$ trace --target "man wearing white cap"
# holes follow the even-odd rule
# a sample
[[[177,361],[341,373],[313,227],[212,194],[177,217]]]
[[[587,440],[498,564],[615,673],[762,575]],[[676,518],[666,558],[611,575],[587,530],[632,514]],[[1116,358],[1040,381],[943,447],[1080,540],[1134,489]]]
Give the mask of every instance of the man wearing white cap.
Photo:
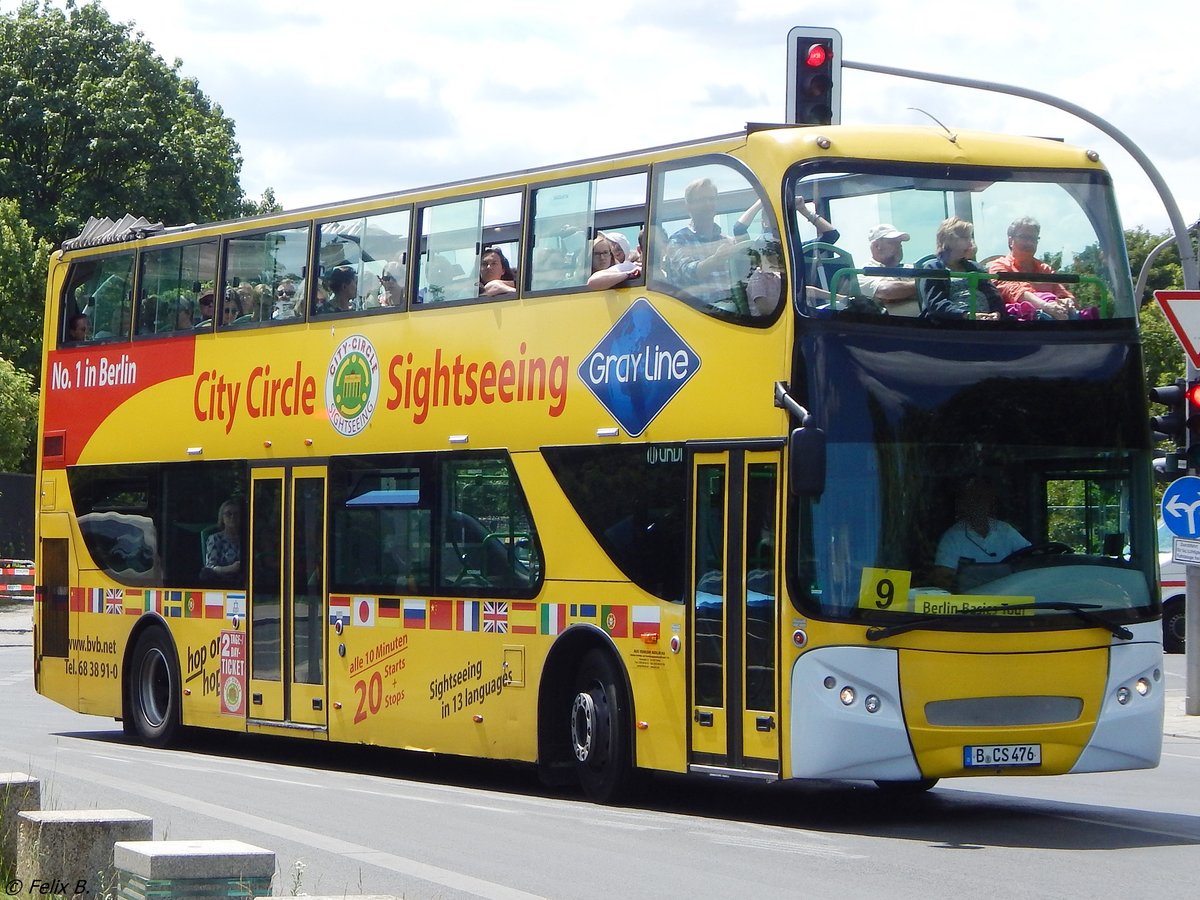
[[[911,278],[876,275],[860,275],[858,279],[861,292],[882,304],[891,315],[916,316],[920,313],[916,295],[916,280]],[[872,258],[865,267],[900,267],[903,256],[902,243],[909,240],[911,236],[887,222],[871,228],[868,234]]]

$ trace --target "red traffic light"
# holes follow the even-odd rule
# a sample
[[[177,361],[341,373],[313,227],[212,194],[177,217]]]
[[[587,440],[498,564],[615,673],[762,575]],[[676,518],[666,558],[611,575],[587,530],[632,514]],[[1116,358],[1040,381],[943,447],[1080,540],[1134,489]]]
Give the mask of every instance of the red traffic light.
[[[813,43],[810,46],[805,57],[805,65],[811,68],[817,68],[825,65],[829,58],[829,50],[826,44],[819,43]]]
[[[1193,407],[1200,408],[1200,382],[1191,382],[1186,389],[1186,397],[1189,404]]]

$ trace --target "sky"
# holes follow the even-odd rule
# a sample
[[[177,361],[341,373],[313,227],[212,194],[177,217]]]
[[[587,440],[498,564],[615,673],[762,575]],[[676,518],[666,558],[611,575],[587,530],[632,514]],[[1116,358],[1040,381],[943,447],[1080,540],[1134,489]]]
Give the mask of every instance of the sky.
[[[440,0],[430,3],[390,0],[100,0],[115,21],[131,23],[168,63],[175,59],[234,123],[244,162],[241,179],[245,193],[256,200],[267,186],[290,209],[740,131],[747,122],[782,121],[785,113],[786,34],[796,24],[838,28],[847,60],[1004,83],[1052,94],[1091,111],[1127,135],[1158,168],[1188,224],[1200,217],[1200,68],[1195,63],[1200,27],[1193,0],[1056,0],[1026,0],[802,3],[785,0],[655,0],[573,3],[566,0]],[[845,69],[841,121],[848,124],[931,124],[926,112],[954,130],[976,129],[1057,137],[1098,152],[1114,176],[1123,225],[1166,231],[1169,217],[1156,190],[1131,156],[1094,126],[1059,110],[1023,98]],[[10,12],[17,0],[0,0],[0,9]]]

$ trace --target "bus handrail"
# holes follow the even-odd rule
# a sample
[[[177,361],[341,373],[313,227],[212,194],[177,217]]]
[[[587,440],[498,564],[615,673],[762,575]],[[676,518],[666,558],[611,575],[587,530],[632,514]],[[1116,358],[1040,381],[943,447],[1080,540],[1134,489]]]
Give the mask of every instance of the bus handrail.
[[[831,278],[831,298],[836,298],[843,283],[847,281],[852,283],[861,275],[877,277],[903,277],[926,280],[943,280],[960,279],[967,282],[969,291],[969,316],[974,319],[976,311],[976,293],[978,283],[982,281],[1008,281],[1081,285],[1090,285],[1096,287],[1101,319],[1110,319],[1113,314],[1113,301],[1108,285],[1098,277],[1093,274],[1020,272],[1007,272],[997,273],[902,267],[887,267],[869,266],[859,268],[847,267],[836,270]]]

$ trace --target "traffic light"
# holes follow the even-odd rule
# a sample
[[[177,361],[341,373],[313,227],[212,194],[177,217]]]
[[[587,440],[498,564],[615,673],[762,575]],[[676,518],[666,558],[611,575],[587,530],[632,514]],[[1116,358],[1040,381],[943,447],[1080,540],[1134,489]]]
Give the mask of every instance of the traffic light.
[[[838,124],[840,120],[841,82],[841,35],[836,29],[798,26],[789,31],[788,44],[787,122],[793,124],[819,125]]]
[[[1149,398],[1152,402],[1166,406],[1168,410],[1165,414],[1154,416],[1150,419],[1155,441],[1173,440],[1178,447],[1192,447],[1200,445],[1200,381],[1189,382],[1181,378],[1171,384],[1158,386],[1150,389]]]
[[[1158,442],[1170,439],[1179,447],[1185,447],[1187,443],[1188,404],[1186,380],[1181,378],[1170,384],[1153,387],[1149,391],[1150,401],[1167,407],[1167,413],[1152,416],[1150,420],[1154,440]]]

